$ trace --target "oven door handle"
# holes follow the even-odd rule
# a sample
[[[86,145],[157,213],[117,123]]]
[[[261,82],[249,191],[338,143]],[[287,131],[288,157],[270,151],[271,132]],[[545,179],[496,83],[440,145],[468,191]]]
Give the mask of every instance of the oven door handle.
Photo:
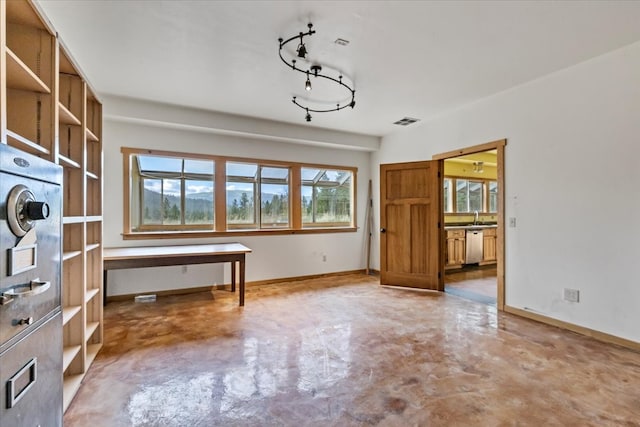
[[[0,305],[5,305],[13,301],[14,298],[20,298],[29,297],[41,294],[47,291],[51,285],[51,281],[42,281],[38,278],[30,281],[29,285],[20,285],[3,292],[0,295]]]

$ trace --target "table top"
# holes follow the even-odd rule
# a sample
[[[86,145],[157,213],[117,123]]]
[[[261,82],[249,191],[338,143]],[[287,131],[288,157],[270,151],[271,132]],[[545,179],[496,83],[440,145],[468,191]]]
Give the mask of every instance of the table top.
[[[223,243],[219,244],[176,245],[159,246],[103,248],[103,259],[106,261],[113,260],[143,258],[161,257],[211,255],[237,254],[253,252],[251,249],[239,243]]]

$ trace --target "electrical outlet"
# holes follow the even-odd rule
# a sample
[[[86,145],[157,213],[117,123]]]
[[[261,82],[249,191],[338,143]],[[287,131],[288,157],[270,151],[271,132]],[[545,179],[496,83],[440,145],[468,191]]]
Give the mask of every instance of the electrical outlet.
[[[579,302],[579,290],[575,289],[564,288],[564,300],[571,302]]]
[[[187,273],[187,266],[185,265],[183,266],[182,267],[182,272],[183,274]]]
[[[326,254],[323,254],[322,257],[322,261],[325,262],[327,261],[327,257]]]
[[[514,228],[516,227],[516,218],[514,217],[510,217],[509,220],[509,227]]]

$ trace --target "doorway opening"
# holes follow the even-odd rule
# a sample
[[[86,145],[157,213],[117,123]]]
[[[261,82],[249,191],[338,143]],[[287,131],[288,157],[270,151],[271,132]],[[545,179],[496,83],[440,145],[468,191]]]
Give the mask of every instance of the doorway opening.
[[[504,172],[504,149],[506,139],[437,155],[432,158],[443,161],[442,192],[442,216],[444,224],[442,235],[444,255],[444,271],[443,278],[445,292],[478,302],[495,306],[502,311],[504,307]]]

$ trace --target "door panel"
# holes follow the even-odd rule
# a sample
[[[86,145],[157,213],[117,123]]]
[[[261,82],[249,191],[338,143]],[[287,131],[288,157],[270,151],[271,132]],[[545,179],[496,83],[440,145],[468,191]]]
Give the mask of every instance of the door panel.
[[[408,225],[403,210],[403,206],[397,205],[387,205],[387,214],[388,222],[386,234],[387,242],[387,246],[390,250],[385,251],[388,267],[391,271],[402,272],[408,272],[410,268],[408,259],[402,256],[402,251],[392,249],[402,244],[402,240],[410,231],[404,226]]]
[[[415,287],[438,290],[443,290],[443,281],[439,276],[444,267],[444,260],[442,252],[439,225],[442,221],[440,173],[441,163],[437,161],[428,161],[381,165],[381,284]]]
[[[427,274],[429,270],[428,267],[428,250],[423,240],[429,241],[429,229],[426,225],[428,220],[428,209],[429,205],[421,204],[415,204],[410,207],[411,214],[409,219],[411,231],[410,237],[411,251],[411,272],[418,274]],[[415,237],[424,235],[425,239]]]

